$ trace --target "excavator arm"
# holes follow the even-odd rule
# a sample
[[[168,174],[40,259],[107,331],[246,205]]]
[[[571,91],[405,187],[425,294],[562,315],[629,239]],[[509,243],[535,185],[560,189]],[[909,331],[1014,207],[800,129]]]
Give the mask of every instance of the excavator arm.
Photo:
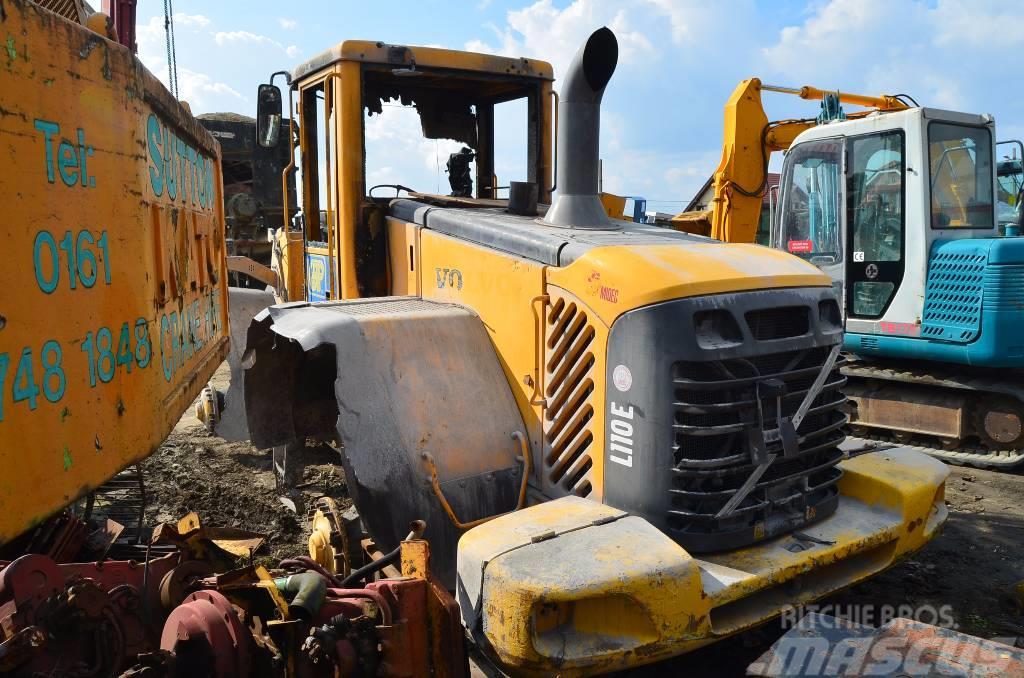
[[[817,118],[785,120],[769,122],[760,96],[763,90],[796,95],[803,99],[820,100],[833,96],[841,103],[868,107],[866,111],[855,113],[849,117],[863,116],[879,110],[897,110],[907,107],[896,95],[872,96],[828,91],[806,86],[798,89],[764,85],[756,77],[741,81],[725,104],[722,157],[712,179],[713,196],[708,210],[684,212],[672,218],[670,223],[673,229],[705,235],[727,242],[754,243],[761,214],[762,201],[767,185],[769,157],[772,152],[787,150],[800,133],[819,124]]]

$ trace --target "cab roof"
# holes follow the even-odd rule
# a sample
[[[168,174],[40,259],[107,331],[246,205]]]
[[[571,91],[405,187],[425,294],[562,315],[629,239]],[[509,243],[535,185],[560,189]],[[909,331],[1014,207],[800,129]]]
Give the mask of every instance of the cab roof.
[[[292,72],[292,81],[299,81],[335,63],[346,61],[352,61],[406,69],[416,67],[449,69],[493,75],[508,75],[520,77],[532,77],[544,80],[553,80],[553,69],[549,63],[533,59],[508,57],[431,47],[393,45],[378,41],[346,40],[299,65]]]

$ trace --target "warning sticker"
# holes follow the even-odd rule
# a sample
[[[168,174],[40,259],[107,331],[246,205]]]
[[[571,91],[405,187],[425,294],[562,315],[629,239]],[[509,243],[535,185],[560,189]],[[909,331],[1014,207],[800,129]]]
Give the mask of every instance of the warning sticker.
[[[809,239],[806,240],[789,240],[787,244],[787,250],[791,253],[801,254],[806,253],[813,253],[813,241]]]

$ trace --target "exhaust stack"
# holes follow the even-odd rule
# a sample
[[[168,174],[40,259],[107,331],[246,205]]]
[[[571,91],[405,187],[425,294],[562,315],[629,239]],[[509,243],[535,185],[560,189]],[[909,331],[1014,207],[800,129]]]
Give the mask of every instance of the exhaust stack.
[[[600,104],[605,88],[617,65],[618,45],[613,32],[604,26],[593,33],[576,54],[567,70],[558,105],[557,170],[556,182],[557,196],[543,220],[547,225],[591,229],[615,229],[615,225],[605,212],[598,196]]]

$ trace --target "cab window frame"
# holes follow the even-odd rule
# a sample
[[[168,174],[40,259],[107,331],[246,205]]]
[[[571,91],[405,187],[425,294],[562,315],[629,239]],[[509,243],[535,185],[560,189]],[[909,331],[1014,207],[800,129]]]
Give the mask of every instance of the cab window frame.
[[[932,230],[991,230],[997,227],[996,203],[997,191],[995,185],[997,178],[997,161],[992,131],[988,125],[957,122],[947,120],[929,120],[926,129],[926,139],[928,158],[928,220]],[[933,200],[934,177],[932,173],[932,128],[936,125],[981,130],[987,135],[986,151],[989,155],[989,162],[991,175],[993,182],[989,188],[990,198],[988,206],[988,225],[936,225],[935,208]],[[974,163],[976,182],[978,177],[977,166],[977,158]]]
[[[846,242],[847,254],[844,277],[845,283],[846,309],[848,316],[860,319],[878,319],[884,316],[898,295],[905,277],[907,237],[907,147],[905,129],[896,128],[860,134],[845,137],[844,150],[844,172],[846,184],[844,198],[847,202],[845,209]],[[853,151],[854,143],[875,137],[880,138],[892,135],[899,138],[900,165],[898,170],[899,174],[900,241],[899,258],[895,260],[874,260],[854,261],[855,251],[854,246],[856,234],[854,195],[856,189],[852,184],[856,159]],[[858,284],[880,285],[891,284],[892,288],[885,302],[876,313],[857,313],[856,295]],[[875,278],[868,280],[852,280],[851,271],[857,265],[866,267],[872,263],[878,271]]]
[[[808,140],[792,146],[787,152],[788,158],[810,146],[817,144],[831,143],[837,146],[838,156],[836,167],[836,175],[837,203],[835,212],[837,233],[835,242],[838,252],[820,252],[813,249],[809,252],[791,251],[786,228],[782,220],[792,198],[793,172],[787,173],[784,167],[780,181],[778,215],[776,228],[778,248],[813,264],[814,257],[829,256],[835,260],[827,265],[842,263],[845,259],[846,240],[843,236],[843,225],[842,220],[845,216],[843,204],[846,198],[846,189],[844,177],[845,153],[845,136],[832,136]],[[815,249],[818,244],[809,232],[807,238]],[[794,164],[800,160],[792,160]]]

